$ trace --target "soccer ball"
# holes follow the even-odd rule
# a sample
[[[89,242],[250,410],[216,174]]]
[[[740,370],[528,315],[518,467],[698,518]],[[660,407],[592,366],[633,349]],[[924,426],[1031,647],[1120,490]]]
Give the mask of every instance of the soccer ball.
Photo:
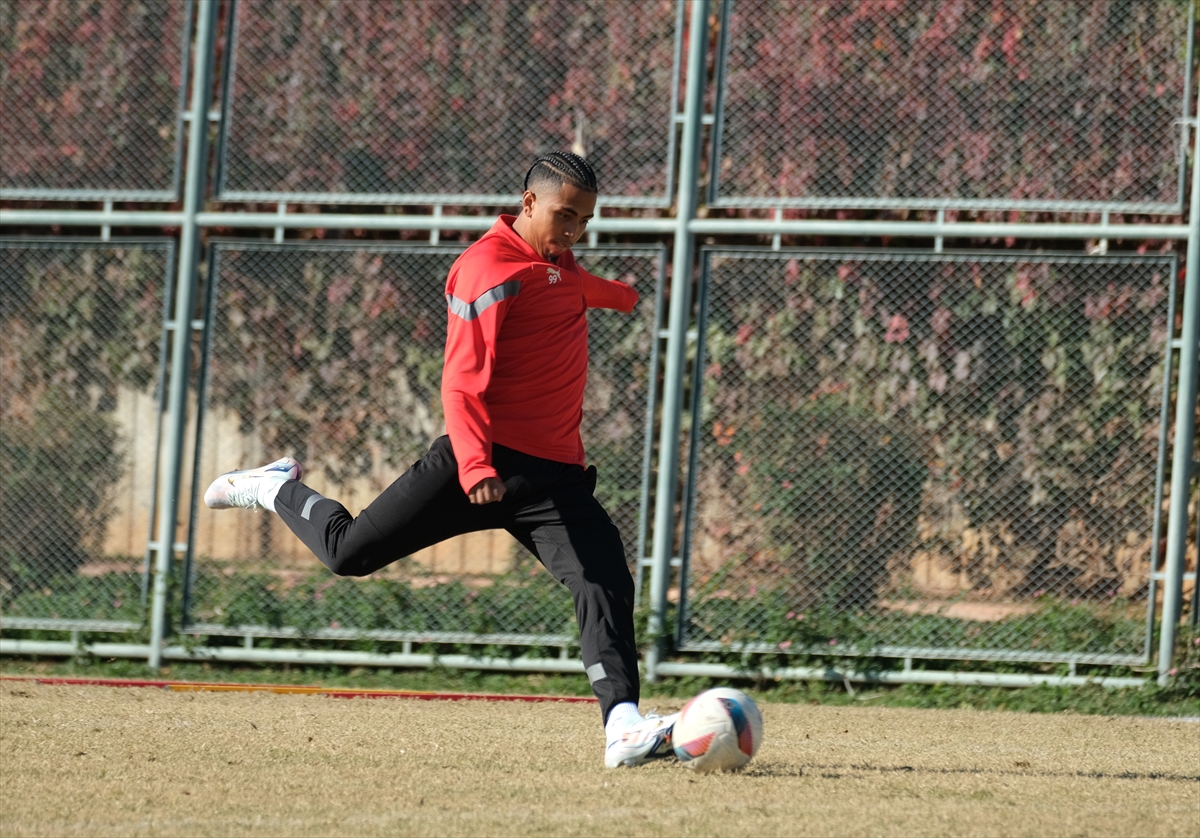
[[[737,770],[745,766],[757,752],[762,740],[762,719],[760,711],[750,697],[738,690],[730,688],[714,688],[697,695],[685,704],[673,728],[672,737],[674,752],[677,758],[688,767],[703,773]]]

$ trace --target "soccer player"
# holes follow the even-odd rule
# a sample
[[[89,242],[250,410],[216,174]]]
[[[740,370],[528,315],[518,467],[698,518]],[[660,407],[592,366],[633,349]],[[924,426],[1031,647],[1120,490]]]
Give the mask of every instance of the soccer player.
[[[527,547],[572,595],[579,627],[582,660],[604,717],[607,767],[634,766],[671,752],[671,733],[677,716],[643,718],[638,709],[640,687],[632,610],[634,588],[618,530],[595,497],[596,470],[586,462],[579,430],[588,364],[588,307],[632,312],[638,295],[629,285],[596,277],[578,266],[570,250],[594,215],[598,189],[595,174],[583,157],[558,151],[538,158],[526,174],[520,214],[503,216],[456,260],[447,279],[448,328],[441,392],[448,435],[436,439],[426,454],[354,518],[343,505],[301,483],[302,465],[288,456],[256,469],[230,472],[217,478],[204,494],[209,508],[263,508],[276,512],[316,557],[338,576],[365,576],[418,550],[459,534],[502,527]]]

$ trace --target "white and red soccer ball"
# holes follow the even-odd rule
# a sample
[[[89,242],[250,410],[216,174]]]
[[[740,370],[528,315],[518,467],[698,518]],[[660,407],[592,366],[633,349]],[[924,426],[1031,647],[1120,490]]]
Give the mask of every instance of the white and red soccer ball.
[[[697,695],[685,704],[672,730],[672,742],[675,756],[689,768],[704,773],[736,770],[742,768],[753,758],[762,742],[763,727],[761,713],[751,698],[738,690],[730,688],[714,688]]]

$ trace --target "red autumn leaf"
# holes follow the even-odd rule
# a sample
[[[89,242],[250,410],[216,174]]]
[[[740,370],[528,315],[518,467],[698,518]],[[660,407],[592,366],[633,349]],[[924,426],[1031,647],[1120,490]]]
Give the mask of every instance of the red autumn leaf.
[[[905,341],[910,335],[909,327],[906,319],[901,315],[898,314],[893,316],[889,322],[888,328],[885,337],[885,342],[892,343],[899,343]]]

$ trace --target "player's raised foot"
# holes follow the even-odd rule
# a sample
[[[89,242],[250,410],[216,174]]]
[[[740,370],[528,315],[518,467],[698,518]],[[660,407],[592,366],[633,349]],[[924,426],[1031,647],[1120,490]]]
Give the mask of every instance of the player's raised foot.
[[[214,509],[243,508],[265,508],[264,492],[275,489],[285,481],[301,479],[303,470],[301,464],[293,458],[284,457],[274,462],[254,469],[232,471],[222,475],[212,482],[205,493],[204,500],[207,507]]]
[[[643,764],[652,760],[666,757],[672,754],[672,730],[680,714],[677,713],[662,717],[651,714],[608,740],[606,749],[605,764],[607,768],[631,767]]]

